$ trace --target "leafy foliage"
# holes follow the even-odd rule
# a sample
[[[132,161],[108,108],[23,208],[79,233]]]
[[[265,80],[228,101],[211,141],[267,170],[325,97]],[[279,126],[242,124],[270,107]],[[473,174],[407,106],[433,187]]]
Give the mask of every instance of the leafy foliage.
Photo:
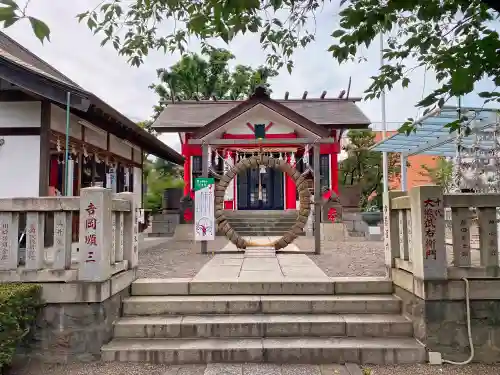
[[[371,206],[382,207],[382,202],[383,184],[382,179],[383,175],[382,158],[382,153],[368,150],[375,142],[375,133],[370,130],[350,130],[348,134],[348,143],[344,148],[348,156],[340,163],[339,170],[339,183],[342,185],[356,185],[360,184],[362,187],[362,193],[360,205],[363,209]],[[398,155],[389,153],[389,181],[399,176],[400,172],[400,164]]]
[[[186,54],[175,64],[168,69],[161,68],[156,71],[160,82],[149,86],[159,95],[159,103],[155,108],[155,118],[168,103],[176,99],[181,100],[192,100],[196,99],[205,100],[213,98],[220,100],[226,99],[231,100],[243,99],[253,92],[258,85],[265,85],[271,91],[267,79],[277,76],[278,71],[261,66],[255,69],[249,66],[239,64],[231,71],[228,64],[235,56],[225,49],[205,48],[202,55],[194,54]]]
[[[112,43],[114,48],[122,55],[127,56],[131,65],[140,66],[151,49],[161,49],[167,52],[186,51],[188,40],[192,35],[202,40],[206,48],[211,38],[220,38],[227,43],[239,34],[260,32],[262,46],[269,52],[267,60],[271,66],[280,68],[285,65],[290,72],[293,67],[293,61],[289,59],[296,48],[303,47],[314,40],[314,35],[306,28],[306,21],[322,6],[323,0],[226,0],[222,1],[160,0],[132,0],[129,6],[118,0],[105,0],[100,7],[78,15],[79,20],[86,23],[93,32],[102,36],[102,44]],[[163,34],[164,27],[159,27],[166,19],[175,25],[171,32]],[[284,12],[283,17],[279,17],[278,11]]]
[[[496,57],[500,48],[499,35],[492,22],[498,19],[499,13],[490,9],[488,5],[479,0],[429,0],[424,2],[416,0],[400,1],[392,0],[381,2],[377,0],[343,0],[348,4],[341,12],[340,28],[332,34],[338,42],[330,47],[332,54],[340,63],[357,58],[360,47],[370,45],[379,33],[391,34],[383,53],[386,64],[380,68],[379,75],[375,76],[366,92],[366,99],[378,98],[384,90],[390,90],[399,83],[403,87],[408,87],[410,83],[409,73],[418,67],[422,67],[434,73],[440,86],[419,102],[416,106],[425,108],[424,114],[434,107],[442,107],[450,98],[463,96],[473,91],[475,83],[486,77],[491,78],[496,86],[500,85],[500,61]],[[486,103],[490,101],[500,102],[500,93],[493,91],[480,93]],[[410,118],[399,130],[409,133],[417,129]],[[463,118],[447,125],[451,131],[458,129],[462,121],[469,122],[473,119]]]
[[[11,363],[16,350],[28,333],[36,320],[38,309],[41,305],[41,290],[40,286],[32,284],[0,284],[0,370]]]
[[[427,111],[434,107],[441,107],[451,98],[465,95],[474,91],[474,84],[485,77],[491,79],[498,88],[500,84],[500,61],[497,57],[500,46],[500,38],[494,22],[498,20],[500,7],[496,0],[341,0],[340,26],[330,34],[337,41],[328,49],[339,63],[360,58],[359,53],[362,46],[370,46],[379,33],[391,35],[384,51],[385,63],[366,91],[366,99],[379,97],[383,90],[390,90],[397,85],[408,87],[411,83],[409,73],[420,66],[434,73],[440,86],[416,104]],[[325,4],[324,0],[226,0],[220,1],[192,0],[104,0],[98,7],[78,15],[78,19],[102,38],[102,45],[109,43],[134,66],[139,66],[151,50],[157,50],[186,52],[189,38],[194,36],[201,40],[204,51],[212,49],[210,42],[217,37],[229,43],[237,34],[259,33],[261,45],[267,53],[267,64],[273,68],[287,67],[289,73],[293,67],[292,53],[298,48],[306,46],[314,40],[315,33],[314,24],[315,16]],[[27,16],[24,10],[19,8],[16,0],[1,0],[0,20],[7,27]],[[42,40],[49,37],[49,28],[40,21],[30,18],[35,34]],[[495,90],[479,93],[485,102],[500,102],[500,93]],[[468,123],[473,120],[466,117],[448,124],[450,131],[458,129],[462,121]],[[399,130],[407,133],[417,130],[410,118]],[[164,21],[169,21],[172,30],[167,26]]]
[[[183,187],[182,173],[182,169],[173,163],[157,158],[153,161],[148,159],[148,154],[144,154],[143,173],[143,180],[146,181],[147,189],[144,193],[143,200],[145,209],[150,209],[156,212],[160,210],[162,206],[163,193],[165,189],[175,187]],[[143,128],[147,131],[156,136],[156,134],[152,126],[153,120],[147,120],[138,123],[137,125]]]
[[[144,169],[146,174],[148,190],[144,198],[145,209],[150,209],[154,212],[158,212],[162,207],[162,202],[164,190],[170,188],[182,188],[184,184],[182,178],[182,171],[179,167],[161,159],[156,159],[154,163],[148,160],[145,164]]]
[[[428,178],[432,181],[433,185],[434,184],[442,187],[445,192],[449,191],[452,183],[453,166],[452,162],[443,157],[438,157],[436,161],[437,161],[436,166],[432,167],[425,165],[421,165],[421,168],[425,170],[419,174]]]
[[[19,21],[23,19],[28,19],[31,25],[33,32],[38,39],[43,43],[45,39],[50,41],[50,30],[48,26],[42,21],[34,17],[27,15],[26,10],[28,2],[24,8],[20,8],[16,0],[0,0],[0,22],[3,22],[3,27],[7,28],[11,26]]]
[[[405,1],[391,0],[341,0],[340,27],[331,34],[337,41],[329,49],[339,63],[359,58],[360,47],[370,45],[379,33],[392,34],[384,51],[385,63],[366,91],[366,99],[379,97],[383,90],[391,90],[397,83],[407,88],[410,83],[409,73],[420,66],[435,73],[440,86],[417,104],[427,110],[434,106],[443,106],[450,98],[465,95],[473,91],[475,83],[485,77],[490,77],[496,85],[500,85],[500,62],[496,55],[500,45],[499,35],[492,22],[498,19],[499,13],[490,8],[492,3],[479,0],[409,0]],[[290,72],[293,67],[292,54],[296,48],[305,46],[314,40],[314,33],[309,30],[307,21],[312,19],[324,3],[322,0],[249,0],[241,1],[229,0],[218,2],[202,0],[195,2],[188,0],[134,0],[129,8],[123,8],[119,0],[108,0],[101,8],[78,15],[94,32],[103,36],[103,43],[111,42],[120,54],[127,56],[132,65],[140,65],[150,49],[163,49],[167,51],[185,51],[188,38],[194,36],[201,38],[206,48],[210,38],[219,37],[228,42],[238,34],[248,32],[259,33],[262,46],[268,53],[267,62],[270,66],[278,68],[286,65]],[[161,33],[158,24],[167,19],[184,26],[167,35]],[[487,101],[500,101],[500,94],[495,90],[479,94]],[[408,133],[416,129],[410,118],[400,129]],[[451,131],[461,126],[459,120],[448,125]],[[127,30],[122,38],[119,32],[123,27]]]

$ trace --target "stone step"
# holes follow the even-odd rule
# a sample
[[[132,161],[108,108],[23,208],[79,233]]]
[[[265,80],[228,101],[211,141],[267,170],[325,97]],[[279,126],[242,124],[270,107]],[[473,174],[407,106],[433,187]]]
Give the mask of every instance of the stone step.
[[[377,314],[326,315],[322,314],[312,315],[282,315],[278,314],[258,315],[198,315],[176,316],[151,316],[123,317],[114,324],[114,338],[190,338],[271,337],[294,337],[307,336],[320,337],[337,336],[360,337],[412,337],[413,333],[412,323],[401,315]]]
[[[243,296],[219,295],[217,296],[136,296],[125,298],[123,302],[123,315],[127,316],[154,315],[183,315],[206,314],[398,314],[401,310],[401,301],[396,297],[389,295],[344,296],[310,295],[301,296],[289,295]]]
[[[224,214],[228,217],[232,218],[243,217],[277,217],[298,216],[298,210],[237,210],[235,211],[225,210]]]
[[[268,224],[258,223],[260,224],[250,225],[245,224],[231,225],[234,229],[241,230],[245,229],[256,230],[288,230],[292,228],[293,224],[275,224],[277,225],[272,224]]]
[[[262,362],[275,363],[329,363],[388,364],[423,363],[426,359],[425,347],[413,338],[352,338],[348,337],[338,338],[262,338],[174,339],[144,339],[139,338],[127,339],[114,339],[108,344],[104,345],[101,351],[103,361],[142,362],[147,362],[171,364],[188,364],[220,362],[258,363]]]
[[[285,231],[246,231],[236,230],[236,231],[240,236],[251,237],[281,237],[287,232]],[[303,232],[297,235],[301,236],[303,236],[306,234]]]
[[[293,217],[273,218],[259,217],[252,217],[244,218],[246,217],[242,217],[238,218],[230,218],[226,219],[232,224],[251,224],[264,222],[269,223],[295,223],[297,218]]]
[[[282,294],[289,295],[305,295],[309,294],[318,295],[354,295],[361,294],[365,295],[382,294],[392,295],[393,291],[392,281],[381,277],[361,277],[351,278],[347,277],[331,278],[326,277],[319,279],[295,280],[287,281],[282,280],[257,282],[232,280],[228,281],[220,280],[207,282],[184,278],[159,279],[143,278],[135,280],[132,284],[131,295],[136,296],[157,296],[180,295],[278,295]],[[294,263],[293,258],[284,258],[280,260],[282,265],[293,266],[299,268],[304,265]],[[244,254],[261,255],[256,248],[249,248]],[[224,261],[231,262],[231,257]],[[240,264],[239,260],[234,264]],[[238,256],[243,258],[243,254]]]

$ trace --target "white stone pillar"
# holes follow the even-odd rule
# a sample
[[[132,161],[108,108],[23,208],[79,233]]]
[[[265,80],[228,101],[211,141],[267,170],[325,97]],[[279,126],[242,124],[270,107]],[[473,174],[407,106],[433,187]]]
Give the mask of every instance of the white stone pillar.
[[[19,214],[16,212],[0,212],[0,270],[14,270],[18,268],[19,250],[18,236],[19,232]]]
[[[38,270],[44,268],[44,236],[45,216],[45,212],[28,212],[26,215],[26,251],[25,268],[28,270]]]
[[[111,274],[111,267],[110,263],[111,255],[112,238],[111,234],[112,228],[111,210],[112,206],[112,194],[110,189],[98,187],[90,187],[81,190],[80,199],[80,223],[79,238],[80,250],[78,279],[84,281],[104,281],[110,278]]]
[[[400,257],[399,223],[399,216],[398,212],[392,209],[392,199],[406,195],[406,193],[401,191],[391,191],[383,193],[383,223],[384,231],[383,235],[384,239],[385,263],[388,270],[395,267],[395,263],[394,259]]]
[[[440,280],[447,279],[447,259],[445,241],[445,232],[444,209],[443,196],[441,187],[433,185],[415,187],[411,189],[409,194],[411,207],[413,247],[414,252],[413,265],[413,274],[420,279],[429,280]]]
[[[123,236],[121,236],[123,241],[123,259],[128,261],[128,268],[130,269],[138,266],[138,254],[139,240],[138,225],[139,227],[138,219],[139,215],[138,214],[139,206],[133,193],[126,192],[115,195],[117,198],[127,200],[131,203],[131,211],[123,214],[123,225],[120,227],[123,228]]]

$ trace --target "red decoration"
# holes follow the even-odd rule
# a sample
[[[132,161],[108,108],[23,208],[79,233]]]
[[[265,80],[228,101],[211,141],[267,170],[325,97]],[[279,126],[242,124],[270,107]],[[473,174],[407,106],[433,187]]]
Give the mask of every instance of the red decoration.
[[[336,221],[337,211],[336,209],[332,207],[332,208],[329,209],[328,214],[328,218],[331,222],[335,222]]]
[[[191,209],[189,208],[187,208],[184,213],[184,220],[187,222],[191,221],[192,219],[193,221],[193,213]]]

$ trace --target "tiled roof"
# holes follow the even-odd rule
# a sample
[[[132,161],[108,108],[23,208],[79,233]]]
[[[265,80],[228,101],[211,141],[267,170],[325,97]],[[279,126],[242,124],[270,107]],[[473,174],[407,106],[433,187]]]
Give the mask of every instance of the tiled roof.
[[[320,125],[369,125],[370,121],[358,107],[355,103],[355,99],[307,99],[303,100],[275,100],[313,122]],[[156,128],[191,128],[201,127],[212,121],[236,106],[243,101],[184,101],[168,105],[160,115],[153,125]]]
[[[99,113],[98,116],[106,115],[106,118],[111,117],[116,121],[132,131],[133,136],[139,146],[161,158],[172,161],[178,164],[182,163],[184,158],[174,150],[169,147],[161,141],[141,128],[134,122],[110,106],[101,99],[86,90],[53,67],[12,39],[0,31],[0,62],[4,65],[13,65],[19,67],[28,73],[39,76],[46,79],[48,86],[52,86],[63,85],[63,89],[76,93],[90,100],[91,108],[90,110]],[[10,82],[8,78],[1,77]]]
[[[0,31],[0,56],[10,60],[15,63],[33,71],[39,74],[45,75],[49,78],[59,81],[65,84],[73,86],[76,88],[82,88],[66,76],[31,52],[12,39],[4,33]]]

